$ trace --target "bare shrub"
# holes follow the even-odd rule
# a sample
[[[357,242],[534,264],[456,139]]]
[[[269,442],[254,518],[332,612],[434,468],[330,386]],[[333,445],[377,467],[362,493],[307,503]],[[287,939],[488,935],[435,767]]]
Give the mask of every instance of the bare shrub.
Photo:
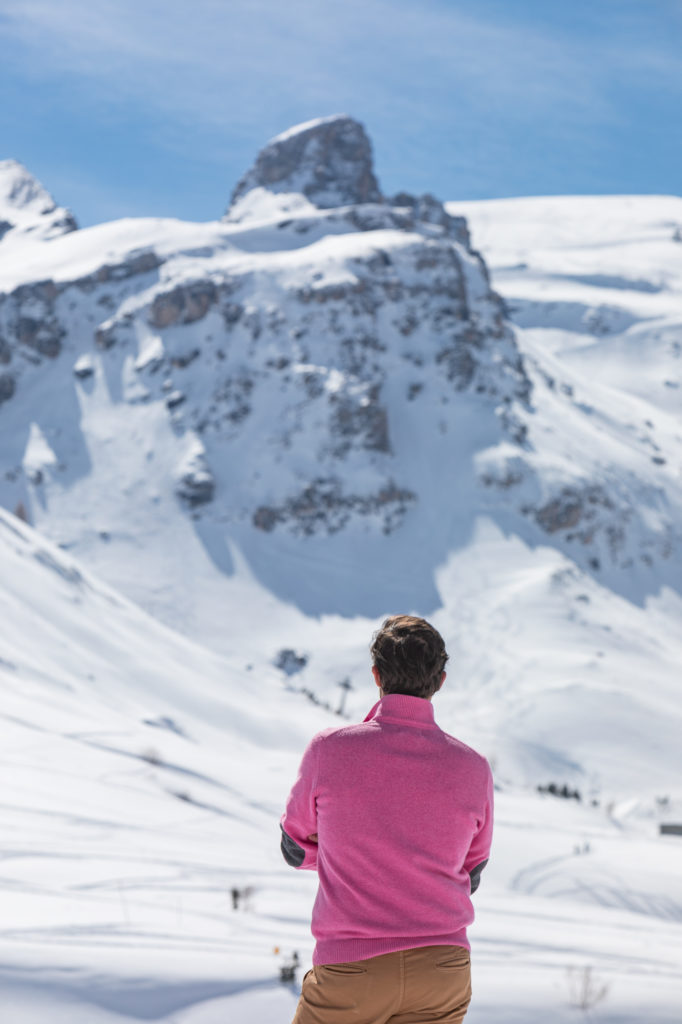
[[[595,975],[591,966],[569,967],[568,972],[569,999],[570,1005],[582,1011],[589,1020],[589,1011],[604,1000],[609,990],[609,985],[603,982]]]

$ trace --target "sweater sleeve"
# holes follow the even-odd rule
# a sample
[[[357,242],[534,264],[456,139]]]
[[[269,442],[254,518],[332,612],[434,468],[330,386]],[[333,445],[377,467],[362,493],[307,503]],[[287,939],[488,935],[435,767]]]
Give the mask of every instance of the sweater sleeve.
[[[298,869],[317,870],[317,843],[307,840],[309,836],[317,833],[316,791],[319,767],[319,737],[314,737],[304,754],[297,777],[286,802],[285,811],[280,820],[281,832],[281,851],[287,863]]]
[[[487,775],[484,805],[477,829],[473,837],[464,862],[464,868],[469,873],[471,881],[471,893],[475,892],[480,882],[481,873],[488,861],[491,847],[493,826],[494,790],[492,774],[489,765],[486,765]]]

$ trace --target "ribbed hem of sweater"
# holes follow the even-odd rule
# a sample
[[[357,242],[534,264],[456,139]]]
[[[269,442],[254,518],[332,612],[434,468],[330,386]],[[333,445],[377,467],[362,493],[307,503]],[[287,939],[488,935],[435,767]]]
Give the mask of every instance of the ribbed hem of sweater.
[[[369,939],[350,939],[318,940],[314,951],[312,960],[314,965],[323,965],[350,962],[367,959],[400,950],[440,945],[455,945],[470,949],[465,928],[458,931],[443,935],[411,937],[397,937]]]

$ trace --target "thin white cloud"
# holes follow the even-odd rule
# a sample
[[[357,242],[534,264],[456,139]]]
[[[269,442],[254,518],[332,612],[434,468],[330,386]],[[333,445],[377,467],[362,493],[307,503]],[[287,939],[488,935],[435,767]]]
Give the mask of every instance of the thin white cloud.
[[[584,49],[536,29],[488,22],[432,3],[406,3],[399,0],[290,0],[194,0],[193,4],[140,0],[3,0],[4,34],[22,45],[24,53],[36,58],[23,68],[24,73],[46,78],[55,73],[82,77],[111,96],[128,98],[176,117],[190,116],[209,126],[248,125],[267,108],[274,112],[297,104],[302,94],[322,113],[345,99],[347,104],[361,101],[364,108],[385,104],[392,97],[412,116],[428,114],[429,106],[450,109],[455,121],[457,104],[482,112],[519,105],[517,115],[548,112],[561,105],[568,117],[608,117],[610,108],[599,86],[599,72]]]
[[[501,4],[499,17],[483,17],[474,3],[431,0],[193,0],[0,0],[0,34],[6,38],[6,68],[49,85],[58,75],[76,105],[96,107],[97,117],[124,117],[131,108],[147,118],[156,143],[171,153],[185,153],[188,139],[210,138],[209,158],[227,163],[227,146],[250,156],[271,136],[299,121],[342,110],[364,121],[383,156],[377,171],[387,189],[404,187],[397,173],[407,158],[414,187],[432,188],[434,153],[445,163],[451,180],[478,180],[484,192],[501,164],[514,190],[513,139],[518,138],[520,152],[532,137],[559,138],[598,166],[608,128],[626,123],[627,112],[618,101],[618,81],[635,74],[670,91],[681,87],[682,75],[674,50],[640,32],[641,14],[617,20],[624,0],[609,0],[610,16],[598,14],[593,34],[563,31],[544,22],[522,23],[516,5]],[[393,181],[383,180],[381,162],[392,169]],[[554,157],[548,145],[542,157],[550,164]]]

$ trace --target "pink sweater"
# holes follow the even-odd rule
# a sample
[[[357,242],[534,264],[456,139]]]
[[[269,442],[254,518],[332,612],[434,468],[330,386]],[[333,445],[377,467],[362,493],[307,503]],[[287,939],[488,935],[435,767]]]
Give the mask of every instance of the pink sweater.
[[[282,820],[282,850],[287,861],[297,868],[318,870],[319,887],[313,911],[312,931],[316,941],[313,964],[328,964],[365,959],[392,951],[429,945],[454,944],[469,948],[466,929],[475,917],[470,897],[490,852],[494,785],[487,760],[436,726],[431,702],[420,698],[389,693],[374,706],[363,723],[325,730],[314,737],[306,750]],[[309,835],[318,833],[318,844],[308,840]]]

